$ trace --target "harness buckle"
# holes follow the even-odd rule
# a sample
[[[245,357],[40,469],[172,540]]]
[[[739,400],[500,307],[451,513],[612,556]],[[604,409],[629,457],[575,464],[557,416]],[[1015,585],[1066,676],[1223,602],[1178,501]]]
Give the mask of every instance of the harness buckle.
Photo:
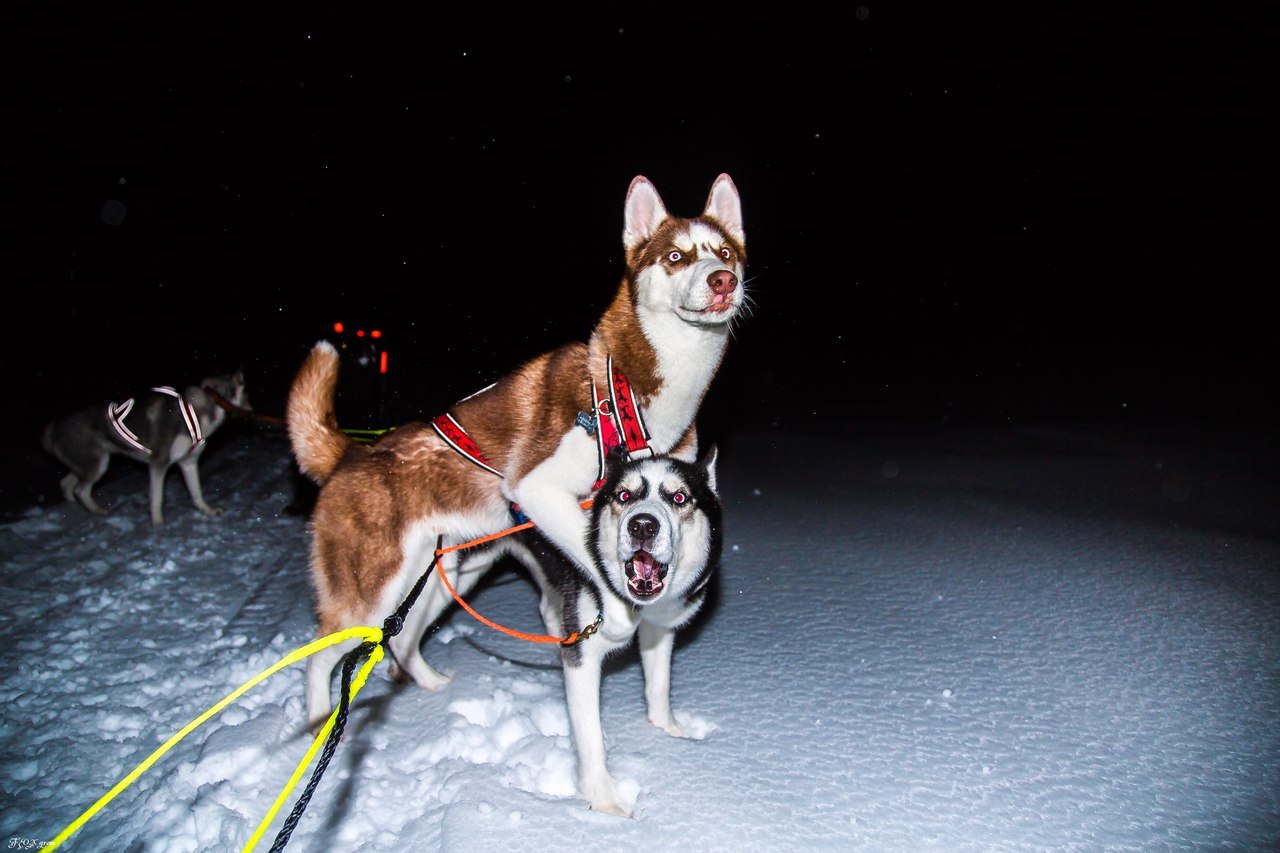
[[[603,612],[600,612],[594,622],[588,625],[571,637],[561,641],[561,645],[566,647],[576,645],[596,633],[602,624],[603,620]]]

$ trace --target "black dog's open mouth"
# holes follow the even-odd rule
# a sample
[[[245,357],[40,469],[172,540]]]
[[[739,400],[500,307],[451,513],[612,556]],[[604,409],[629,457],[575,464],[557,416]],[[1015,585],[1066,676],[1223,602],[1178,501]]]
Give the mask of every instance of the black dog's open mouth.
[[[640,600],[656,598],[664,588],[669,566],[658,562],[649,552],[642,549],[636,551],[623,567],[628,579],[628,587],[633,596]]]

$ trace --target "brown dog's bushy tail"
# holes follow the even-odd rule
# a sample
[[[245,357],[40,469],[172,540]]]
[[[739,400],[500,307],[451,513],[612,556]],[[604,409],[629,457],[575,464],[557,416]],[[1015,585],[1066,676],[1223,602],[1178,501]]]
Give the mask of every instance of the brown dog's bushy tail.
[[[302,472],[319,484],[324,483],[353,442],[347,435],[339,430],[334,409],[334,396],[338,376],[339,354],[331,343],[322,340],[313,347],[292,383],[287,402],[287,427],[294,455]]]

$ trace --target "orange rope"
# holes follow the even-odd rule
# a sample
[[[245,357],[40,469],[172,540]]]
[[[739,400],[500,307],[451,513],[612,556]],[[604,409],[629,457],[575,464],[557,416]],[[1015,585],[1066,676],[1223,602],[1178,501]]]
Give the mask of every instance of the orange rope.
[[[437,549],[436,554],[442,556],[449,553],[489,542],[535,526],[534,522],[528,521],[497,533],[485,536],[463,543],[445,548]],[[580,507],[585,510],[590,508],[593,503],[592,499],[581,502]]]
[[[554,643],[569,646],[594,633],[599,624],[599,619],[593,624],[564,638],[547,635],[531,634],[508,628],[492,621],[477,612],[459,596],[447,578],[447,571],[440,565],[437,573],[449,592],[459,605],[477,620],[494,629],[523,640],[542,643]],[[489,542],[535,526],[534,522],[529,521],[496,533],[453,546],[436,549],[436,557]],[[592,499],[580,503],[582,509],[587,509],[593,504]]]
[[[514,533],[534,527],[534,523],[530,521],[507,529],[497,533],[486,536],[467,542],[453,546],[436,550],[436,554],[441,556],[459,550],[468,548],[501,538]]]

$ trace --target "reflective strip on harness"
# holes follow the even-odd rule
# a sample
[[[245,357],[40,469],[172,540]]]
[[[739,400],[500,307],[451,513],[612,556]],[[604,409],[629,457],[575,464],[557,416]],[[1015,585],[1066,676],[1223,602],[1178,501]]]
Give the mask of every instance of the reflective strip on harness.
[[[120,404],[108,404],[107,418],[123,441],[140,451],[149,455],[153,452],[140,442],[136,434],[123,422],[130,413],[136,402],[133,397]],[[200,423],[194,408],[171,386],[152,387],[152,391],[162,393],[177,399],[180,412],[192,441],[191,450],[195,450],[204,440]]]
[[[125,442],[144,453],[150,454],[152,452],[140,442],[135,434],[124,424],[123,420],[131,411],[134,405],[135,399],[131,398],[120,404],[108,403],[107,418],[119,435]]]
[[[594,379],[592,379],[592,398],[595,414],[595,435],[597,447],[598,465],[598,475],[592,489],[594,491],[599,490],[605,479],[606,454],[614,447],[621,443],[616,426],[611,415],[611,406],[608,398],[600,399]]]
[[[192,440],[192,451],[204,441],[199,420],[193,407],[173,388],[169,386],[157,386],[150,390],[172,396],[178,400],[179,408]]]
[[[502,473],[491,465],[484,457],[475,443],[458,422],[447,413],[436,417],[430,423],[440,437],[451,447],[465,458],[482,468],[500,477],[505,477]]]

